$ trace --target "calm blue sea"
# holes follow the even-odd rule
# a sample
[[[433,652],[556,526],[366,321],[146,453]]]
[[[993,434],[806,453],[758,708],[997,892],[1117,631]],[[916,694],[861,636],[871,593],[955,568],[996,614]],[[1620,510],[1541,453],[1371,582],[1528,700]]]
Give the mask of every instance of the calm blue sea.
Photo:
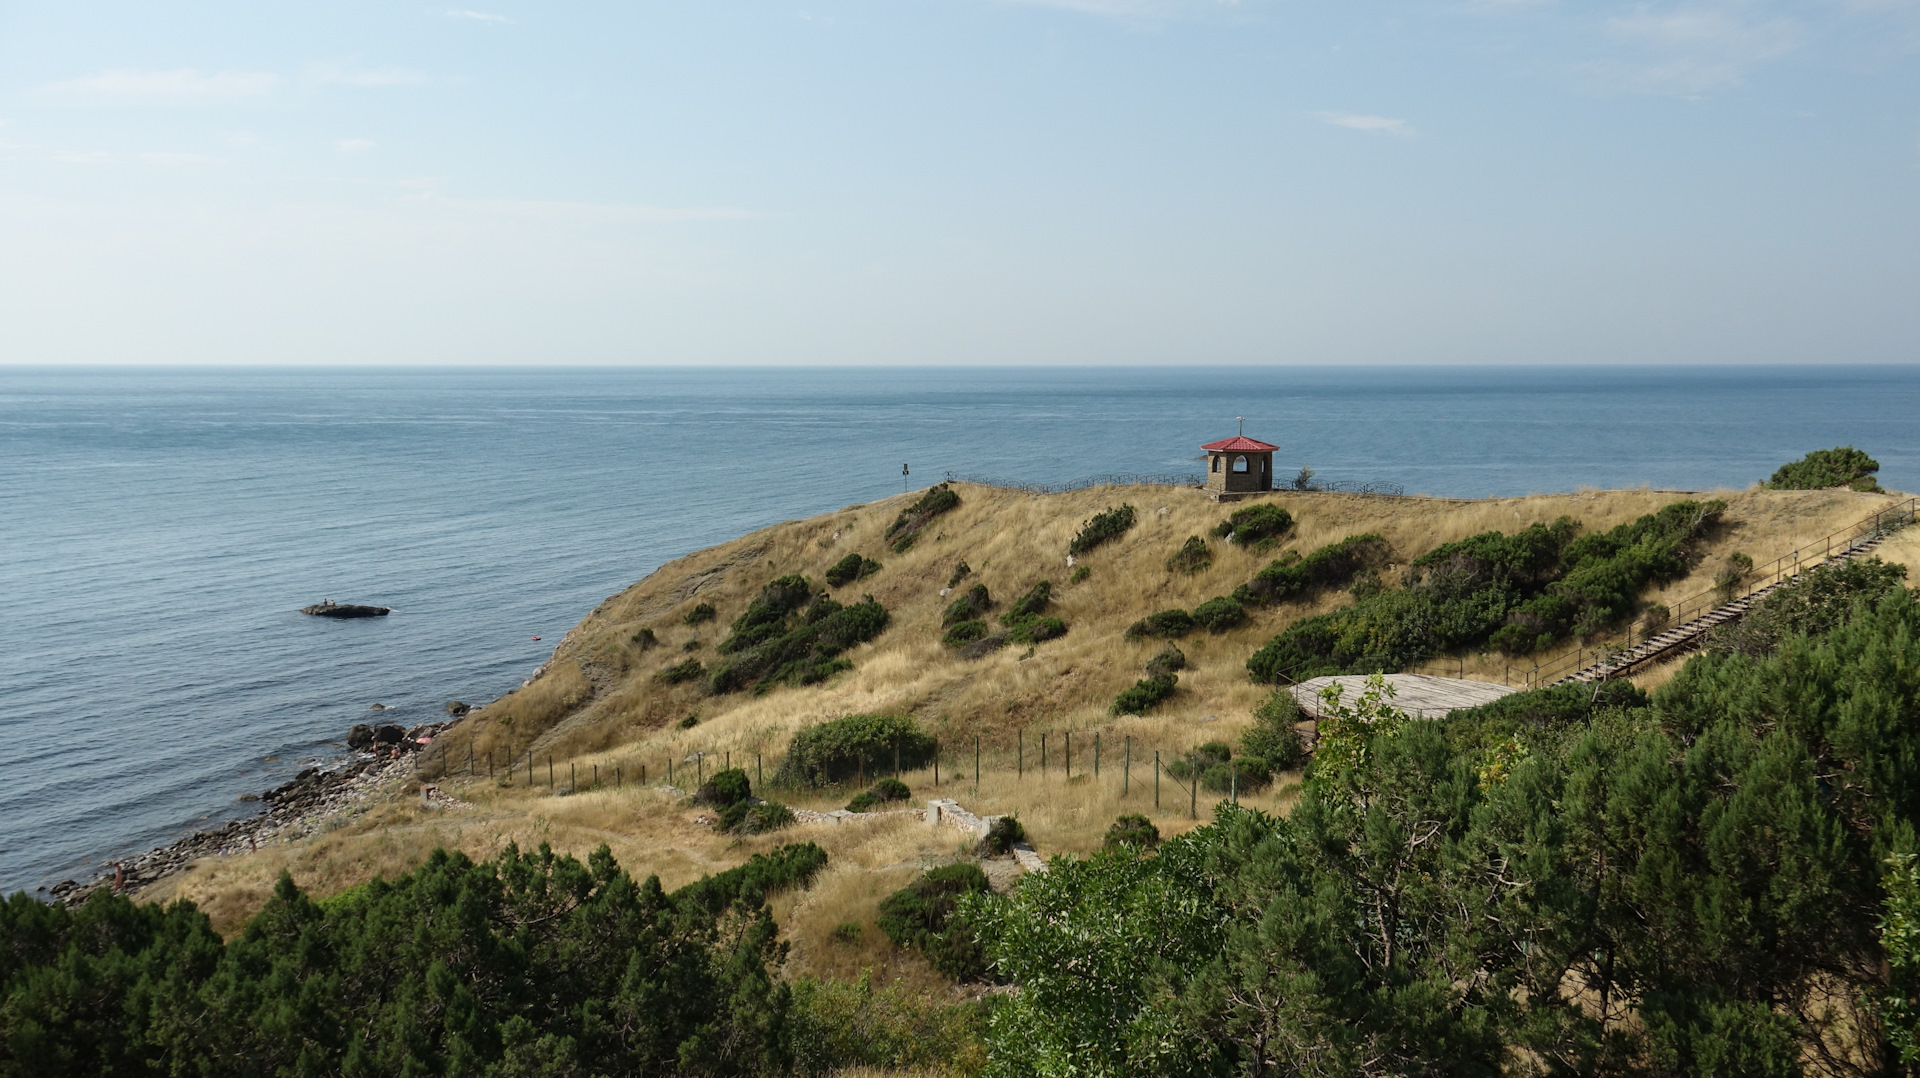
[[[516,685],[587,610],[669,559],[767,524],[900,492],[904,462],[916,488],[954,471],[1052,483],[1100,473],[1194,471],[1198,444],[1233,433],[1244,415],[1247,434],[1280,444],[1279,471],[1310,465],[1325,479],[1397,481],[1412,493],[1486,495],[1647,484],[1662,488],[1742,487],[1809,449],[1851,443],[1878,456],[1886,485],[1920,490],[1920,368],[1622,369],[856,370],[815,371],[0,370],[0,727],[0,889],[36,888],[249,809],[235,800],[341,750],[337,739],[378,700],[404,723],[429,720],[449,698],[484,701]],[[394,606],[388,619],[334,623],[295,612],[324,597]]]

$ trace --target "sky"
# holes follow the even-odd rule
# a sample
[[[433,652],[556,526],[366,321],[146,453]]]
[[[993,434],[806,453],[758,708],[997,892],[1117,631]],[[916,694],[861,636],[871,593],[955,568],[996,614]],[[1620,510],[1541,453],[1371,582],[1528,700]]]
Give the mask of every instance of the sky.
[[[0,364],[1006,365],[1910,363],[1920,336],[1920,0],[1344,0],[884,0],[380,3],[357,0],[197,3],[0,0]]]

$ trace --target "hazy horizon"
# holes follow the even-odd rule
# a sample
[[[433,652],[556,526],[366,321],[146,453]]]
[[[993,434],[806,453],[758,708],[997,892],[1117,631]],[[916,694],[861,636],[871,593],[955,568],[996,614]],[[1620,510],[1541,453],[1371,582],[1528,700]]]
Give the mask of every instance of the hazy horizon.
[[[0,5],[0,363],[13,365],[967,367],[1906,364],[1920,335],[1920,3],[1913,0],[1692,0],[1658,3],[1467,0],[1309,8],[1259,0],[964,0],[703,5],[136,4]]]

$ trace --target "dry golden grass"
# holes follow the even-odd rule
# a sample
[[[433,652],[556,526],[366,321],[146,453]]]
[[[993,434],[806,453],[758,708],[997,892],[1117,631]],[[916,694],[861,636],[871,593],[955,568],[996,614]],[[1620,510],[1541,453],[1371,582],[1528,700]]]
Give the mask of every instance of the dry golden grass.
[[[1168,573],[1163,560],[1190,535],[1203,535],[1229,511],[1191,490],[1135,486],[1040,497],[963,484],[961,508],[935,521],[904,556],[886,549],[883,530],[915,494],[775,526],[675,561],[605,602],[565,637],[541,678],[481,710],[434,744],[426,766],[463,768],[471,747],[482,776],[445,783],[473,808],[426,810],[410,787],[308,839],[196,867],[149,890],[150,897],[193,897],[229,932],[263,902],[282,868],[319,895],[411,868],[437,845],[488,858],[511,841],[584,856],[604,841],[626,868],[676,887],[785,841],[817,841],[830,852],[829,868],[808,894],[781,898],[775,909],[795,942],[794,971],[920,981],[933,976],[918,960],[894,952],[872,924],[876,901],[929,866],[961,856],[962,834],[894,816],[741,840],[716,834],[679,800],[636,783],[642,769],[658,784],[670,759],[682,789],[726,760],[752,771],[759,752],[769,773],[792,733],[808,724],[860,712],[911,713],[947,747],[938,788],[930,771],[906,775],[917,804],[945,795],[980,813],[1018,813],[1043,856],[1095,850],[1115,814],[1142,810],[1169,836],[1194,826],[1184,788],[1163,777],[1159,812],[1152,810],[1152,755],[1237,737],[1267,690],[1247,681],[1244,660],[1285,624],[1350,601],[1344,594],[1254,612],[1250,624],[1217,637],[1200,632],[1179,642],[1189,661],[1176,696],[1152,716],[1112,718],[1106,709],[1162,644],[1124,640],[1124,629],[1144,614],[1229,593],[1271,559],[1213,539],[1214,565],[1195,577]],[[710,664],[727,625],[774,576],[800,571],[814,579],[851,550],[883,562],[883,571],[837,592],[845,601],[870,591],[893,616],[881,637],[848,653],[856,668],[819,686],[707,698],[699,685],[659,686],[651,675],[691,654]],[[1330,494],[1273,494],[1298,522],[1288,545],[1303,552],[1369,530],[1386,535],[1400,564],[1447,540],[1571,516],[1593,530],[1624,523],[1683,496],[1636,489],[1486,500],[1386,499]],[[1655,597],[1669,602],[1705,589],[1725,554],[1738,549],[1762,564],[1899,499],[1851,492],[1714,492],[1729,502],[1725,528],[1694,573]],[[938,646],[943,588],[962,558],[1003,606],[1041,578],[1054,581],[1055,610],[1071,631],[1031,651],[1013,646],[971,663]],[[1140,523],[1123,538],[1080,559],[1091,578],[1068,585],[1066,544],[1088,516],[1124,501],[1137,507]],[[557,797],[544,785],[549,755],[564,786],[570,761],[583,787],[598,765],[602,789]],[[1498,682],[1508,673],[1499,656],[1472,656],[1435,666]],[[1281,812],[1297,790],[1284,781],[1242,802]],[[509,745],[519,758],[515,777],[485,778],[487,753],[503,762]],[[1920,534],[1900,536],[1884,553],[1894,561],[1920,556]],[[836,808],[850,791],[786,798],[797,807]],[[681,616],[702,600],[718,607],[718,620],[688,627]],[[1121,761],[1126,738],[1134,742],[1131,795],[1121,797]],[[845,921],[864,925],[859,943],[833,941],[832,928]],[[1014,775],[1014,747],[1024,734],[1028,775]],[[641,652],[632,635],[652,627],[661,645]],[[1073,733],[1073,779],[1064,776],[1064,736]],[[532,740],[537,783],[527,785],[524,752]],[[1094,732],[1101,736],[1101,776],[1091,777]],[[982,744],[982,780],[973,782],[973,739]],[[1651,686],[1672,675],[1663,667],[1635,679]],[[1038,774],[1041,735],[1048,737],[1048,773]],[[1216,798],[1201,796],[1196,812],[1205,821]]]

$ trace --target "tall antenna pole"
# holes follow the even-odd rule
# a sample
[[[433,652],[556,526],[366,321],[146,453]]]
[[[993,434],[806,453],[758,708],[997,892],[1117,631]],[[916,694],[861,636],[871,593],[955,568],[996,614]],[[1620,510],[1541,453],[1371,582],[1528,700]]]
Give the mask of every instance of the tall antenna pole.
[[[1239,424],[1239,434],[1244,437],[1244,417],[1236,417]]]

